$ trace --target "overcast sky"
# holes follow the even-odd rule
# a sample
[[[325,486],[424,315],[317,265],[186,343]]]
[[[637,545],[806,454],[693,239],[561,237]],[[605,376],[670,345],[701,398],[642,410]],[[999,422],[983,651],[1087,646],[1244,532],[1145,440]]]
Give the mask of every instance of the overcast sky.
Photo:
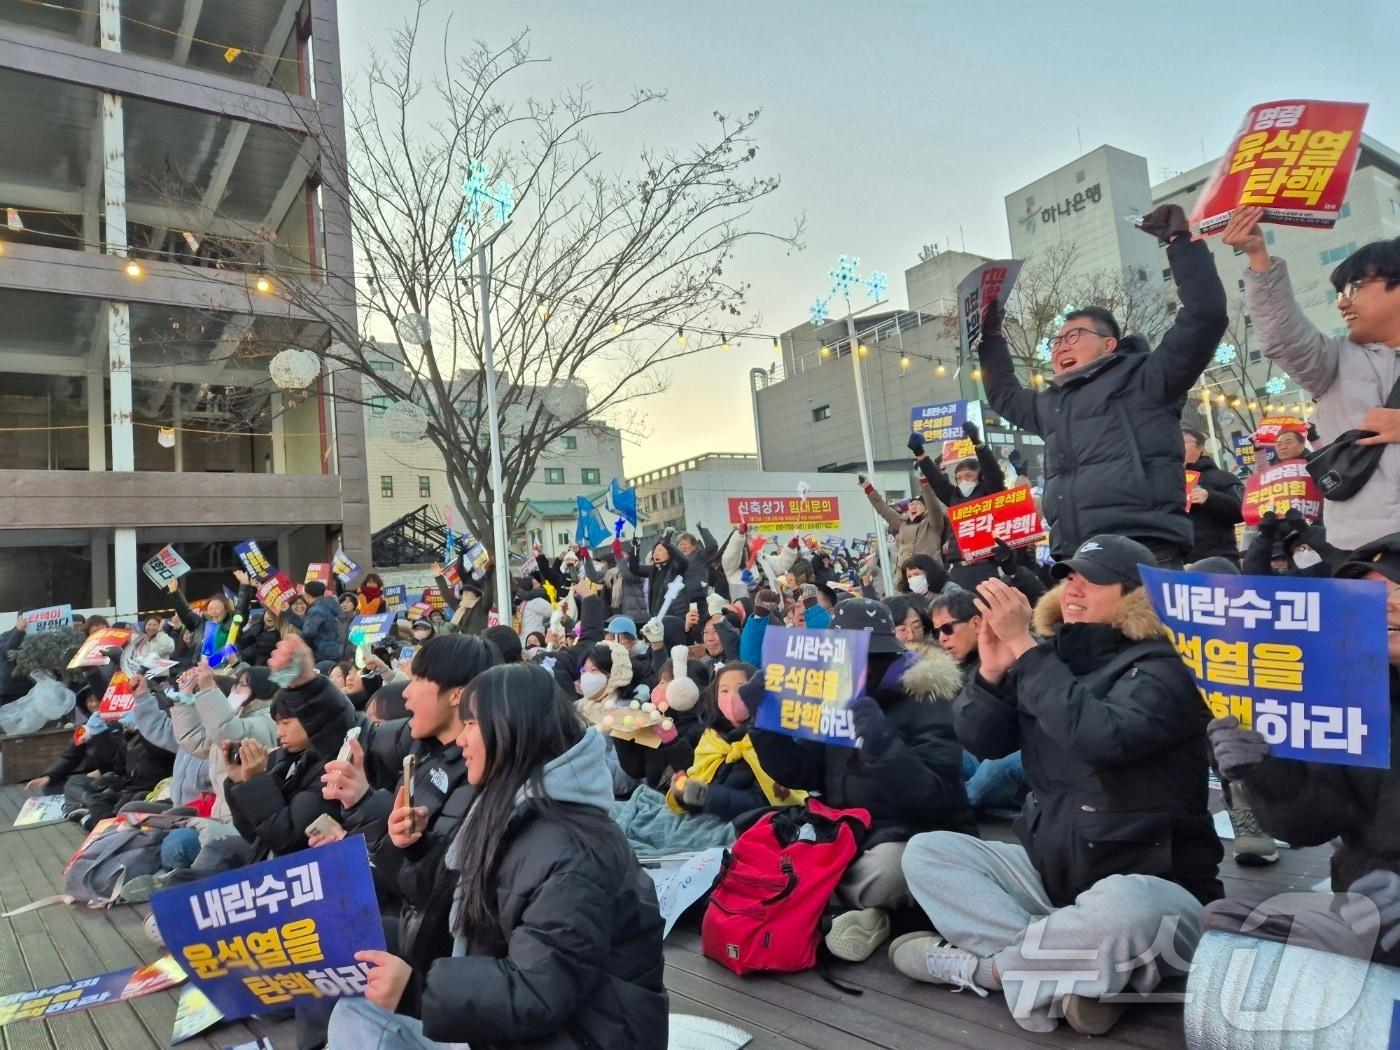
[[[687,3],[671,0],[438,0],[436,12],[455,11],[452,45],[465,50],[475,38],[499,45],[528,27],[535,56],[551,58],[520,84],[541,96],[590,82],[599,104],[625,98],[635,86],[667,90],[668,101],[613,127],[599,142],[623,169],[644,145],[683,147],[713,135],[713,112],[764,111],[757,130],[763,170],[781,175],[784,184],[757,219],[777,230],[806,215],[805,251],[791,255],[762,247],[739,257],[736,276],[751,282],[763,330],[776,332],[801,322],[839,252],[862,256],[865,267],[889,272],[895,305],[903,305],[902,273],[928,242],[998,257],[1009,251],[1003,196],[1105,142],[1145,156],[1154,182],[1219,155],[1250,104],[1287,97],[1370,101],[1367,134],[1400,149],[1400,101],[1392,74],[1400,51],[1400,18],[1393,0],[1323,4],[1293,0],[1008,0],[703,0]],[[645,403],[652,436],[623,450],[630,476],[707,451],[753,451],[746,370],[772,362],[771,344],[755,342],[693,358],[668,391]],[[406,0],[341,0],[343,63],[351,80],[410,7]]]

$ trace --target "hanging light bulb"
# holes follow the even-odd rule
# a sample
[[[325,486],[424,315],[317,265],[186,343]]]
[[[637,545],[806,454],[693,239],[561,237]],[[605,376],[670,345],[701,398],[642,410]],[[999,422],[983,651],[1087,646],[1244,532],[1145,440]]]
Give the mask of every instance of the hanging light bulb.
[[[1266,407],[1266,411],[1270,413],[1275,412],[1275,407],[1273,403],[1269,403]]]
[[[1033,373],[1031,377],[1032,384],[1037,386],[1043,381],[1039,373]]]
[[[778,338],[775,336],[772,341],[773,351],[777,354],[781,354],[781,347]]]
[[[157,437],[157,441],[160,446],[164,448],[173,448],[175,444],[175,432],[173,427],[161,427],[158,432]]]
[[[1250,411],[1255,411],[1258,407],[1257,402],[1253,401],[1248,402],[1248,407]]]
[[[910,363],[910,359],[908,358],[907,353],[901,356],[900,363],[901,369],[907,369]]]
[[[676,339],[678,346],[683,347],[686,345],[687,339],[684,328],[678,327]]]
[[[1217,403],[1221,404],[1225,404],[1227,400],[1226,396],[1222,393],[1216,397]]]
[[[1232,409],[1239,407],[1240,401],[1241,400],[1237,397],[1229,399],[1229,404]]]
[[[143,272],[141,266],[134,260],[130,260],[125,267],[125,271],[128,276],[133,279],[139,279]]]
[[[262,294],[267,294],[271,291],[272,285],[270,280],[264,275],[260,274],[257,278],[255,284],[256,290]]]
[[[623,331],[623,327],[616,316],[615,314],[612,321],[612,330],[614,334],[621,334]]]
[[[827,345],[822,345],[820,349],[820,356],[824,359],[828,357],[830,353],[830,349]]]
[[[867,355],[868,351],[868,347],[866,345],[858,343],[857,348],[859,355],[863,357]]]
[[[974,381],[980,381],[982,377],[982,373],[980,367],[977,367],[972,370],[971,376]]]
[[[935,374],[940,378],[946,376],[947,370],[943,362],[939,361],[935,370]]]
[[[547,302],[543,296],[539,296],[537,311],[542,321],[547,321],[551,314],[551,310]]]
[[[727,334],[721,332],[721,348],[723,352],[728,352],[732,349]]]

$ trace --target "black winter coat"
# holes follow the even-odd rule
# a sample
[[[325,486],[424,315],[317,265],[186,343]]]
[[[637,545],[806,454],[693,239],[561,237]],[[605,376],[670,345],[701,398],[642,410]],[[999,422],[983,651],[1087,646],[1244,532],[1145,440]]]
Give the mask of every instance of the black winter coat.
[[[1046,484],[1040,508],[1051,527],[1052,551],[1057,559],[1067,557],[1088,537],[1106,532],[1177,547],[1183,557],[1191,549],[1194,534],[1185,509],[1181,415],[1184,399],[1209,362],[1228,323],[1225,295],[1207,244],[1182,239],[1166,248],[1182,307],[1156,349],[1150,352],[1142,336],[1127,336],[1113,352],[1086,366],[1083,372],[1040,392],[1026,389],[1018,382],[1004,337],[985,337],[978,347],[990,405],[1009,422],[1044,439]]]
[[[660,565],[649,563],[643,564],[635,552],[629,555],[628,570],[633,576],[649,580],[648,604],[650,616],[657,617],[665,600],[665,592],[672,581],[678,577],[685,578],[690,562],[670,542],[662,540],[662,544],[667,548],[670,560]],[[683,608],[681,602],[698,601],[702,598],[688,599],[683,591],[672,604],[670,612]]]
[[[668,713],[673,721],[678,736],[671,743],[652,748],[627,740],[614,738],[611,742],[622,770],[635,779],[641,780],[654,789],[661,790],[672,773],[685,771],[691,766],[696,746],[705,729],[695,710],[680,712],[672,710]]]
[[[1395,818],[1400,811],[1400,734],[1391,733],[1390,769],[1323,764],[1271,757],[1245,771],[1242,777],[1250,803],[1264,830],[1296,847],[1323,845],[1335,838],[1342,840],[1330,859],[1332,891],[1342,893],[1360,877],[1373,870],[1400,871],[1400,824]],[[1389,678],[1391,722],[1394,727],[1400,717],[1400,672],[1392,665]],[[1381,954],[1378,945],[1376,959],[1393,966],[1400,965],[1400,948]]]
[[[47,793],[58,793],[63,791],[65,780],[72,775],[92,772],[113,773],[125,776],[127,768],[127,743],[121,730],[109,729],[94,736],[86,736],[83,743],[72,742],[45,771],[43,775],[48,778]]]
[[[339,804],[322,798],[321,776],[325,761],[312,747],[294,754],[283,750],[274,755],[268,769],[245,782],[225,781],[225,796],[234,825],[245,840],[254,847],[253,862],[298,851],[308,847],[305,828],[323,814],[340,818]]]
[[[1243,481],[1217,466],[1208,456],[1203,455],[1193,464],[1189,464],[1184,468],[1201,472],[1197,484],[1207,491],[1208,497],[1203,504],[1190,506],[1189,517],[1194,533],[1194,542],[1187,560],[1193,562],[1207,557],[1220,556],[1236,561],[1239,557],[1239,547],[1236,541],[1235,525],[1242,522]]]
[[[980,471],[979,480],[969,495],[963,496],[960,490],[949,478],[941,466],[941,453],[938,449],[916,461],[921,474],[937,496],[948,508],[1005,490],[1007,486],[1005,476],[992,450],[985,444],[976,444],[974,448]]]
[[[866,808],[872,815],[872,826],[864,848],[890,841],[904,841],[917,833],[934,830],[954,830],[973,835],[978,834],[962,778],[962,749],[953,730],[952,704],[962,680],[956,661],[935,646],[901,656],[872,690],[896,739],[875,757],[857,749],[799,740],[785,735],[756,730],[751,735],[763,769],[777,782],[791,788],[822,792],[824,803],[839,808]]]
[[[275,628],[268,628],[260,619],[258,624],[247,632],[239,634],[238,647],[241,658],[248,664],[265,667],[273,651],[281,638],[280,632]]]
[[[16,628],[0,636],[0,703],[20,698],[25,695],[32,689],[34,684],[31,678],[16,671],[14,665],[14,658],[9,654],[21,647],[26,636],[26,631]]]
[[[1062,624],[1058,587],[1035,608],[1036,632],[1054,637],[1023,655],[1001,682],[991,686],[980,674],[968,680],[954,708],[957,733],[964,746],[980,759],[999,758],[1020,749],[1030,791],[1014,826],[1055,906],[1066,906],[1097,881],[1114,874],[1146,874],[1175,881],[1205,903],[1223,895],[1216,871],[1223,852],[1208,810],[1206,725],[1211,715],[1171,643],[1164,636],[1143,588],[1132,592],[1119,604],[1113,624]]]

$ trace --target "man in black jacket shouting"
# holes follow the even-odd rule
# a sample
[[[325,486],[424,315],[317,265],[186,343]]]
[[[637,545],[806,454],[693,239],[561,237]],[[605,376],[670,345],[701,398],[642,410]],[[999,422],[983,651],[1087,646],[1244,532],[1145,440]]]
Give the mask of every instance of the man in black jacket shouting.
[[[1225,557],[1238,566],[1240,554],[1234,527],[1242,521],[1243,484],[1238,478],[1217,466],[1205,452],[1205,434],[1193,428],[1182,427],[1186,469],[1198,472],[1198,476],[1187,492],[1187,501],[1194,537],[1189,559],[1192,563],[1208,557]]]
[[[978,349],[990,405],[1009,422],[1044,439],[1046,482],[1040,509],[1051,526],[1052,554],[1065,558],[1096,532],[1129,536],[1151,549],[1160,567],[1179,568],[1194,539],[1185,507],[1180,418],[1184,398],[1211,359],[1228,322],[1225,294],[1206,244],[1192,240],[1182,208],[1166,204],[1145,217],[1140,227],[1164,242],[1181,306],[1174,323],[1152,352],[1141,335],[1125,335],[1110,311],[1094,306],[1072,311],[1050,341],[1052,374],[1046,391],[1027,390],[1018,381],[996,311],[989,314]]]

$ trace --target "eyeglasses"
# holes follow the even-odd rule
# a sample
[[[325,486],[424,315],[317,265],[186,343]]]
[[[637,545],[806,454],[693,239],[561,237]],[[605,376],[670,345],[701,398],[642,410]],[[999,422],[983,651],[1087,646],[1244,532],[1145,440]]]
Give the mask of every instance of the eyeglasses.
[[[1357,293],[1363,286],[1382,281],[1386,281],[1388,285],[1394,284],[1388,278],[1377,276],[1348,281],[1339,293],[1339,299],[1344,298],[1354,300]]]
[[[934,627],[935,633],[943,637],[951,637],[958,625],[970,622],[970,619],[956,619]]]
[[[1055,352],[1062,344],[1067,347],[1076,345],[1085,333],[1099,338],[1109,338],[1088,327],[1077,327],[1071,329],[1063,334],[1052,337],[1048,341],[1051,352]]]

